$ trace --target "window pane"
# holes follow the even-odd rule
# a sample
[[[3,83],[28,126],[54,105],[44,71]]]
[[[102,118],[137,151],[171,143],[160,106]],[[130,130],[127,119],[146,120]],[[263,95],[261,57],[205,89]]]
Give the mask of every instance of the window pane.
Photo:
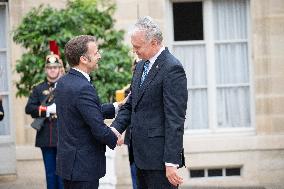
[[[4,118],[1,122],[0,120],[0,136],[3,135],[8,135],[10,134],[9,123],[9,109],[8,96],[3,96],[2,102],[4,110]]]
[[[173,9],[174,31],[174,40],[176,41],[191,40],[203,40],[203,23],[202,6],[202,2],[183,2],[181,3],[173,3]]]
[[[2,5],[0,5],[0,48],[6,48],[6,6]]]
[[[207,70],[206,65],[206,57],[205,46],[203,45],[188,45],[186,46],[175,46],[173,50],[174,50],[174,55],[180,60],[183,65],[187,75],[188,86],[190,87],[200,85],[206,85],[207,83],[206,70]]]
[[[209,169],[208,172],[208,177],[211,177],[222,176],[222,169]]]
[[[249,87],[232,87],[228,88],[218,88],[217,91],[217,103],[218,123],[218,127],[224,128],[233,127],[249,127],[251,123],[250,116],[250,106],[249,91]]]
[[[215,28],[214,30],[215,34],[215,38],[216,40],[237,39],[247,39],[247,17],[248,19],[247,10],[247,0],[215,0],[214,2],[213,0],[214,9],[213,7],[214,15],[214,24]]]
[[[180,60],[183,65],[186,72],[188,83],[189,93],[187,109],[187,113],[185,125],[185,129],[204,129],[208,128],[208,121],[207,88],[207,77],[206,58],[205,45],[188,45],[186,46],[174,46],[174,52],[175,56]]]
[[[1,92],[8,91],[8,87],[7,74],[7,62],[6,62],[7,60],[6,53],[2,52],[0,52],[0,90]]]
[[[194,90],[189,90],[188,103],[187,108],[188,106],[187,112],[185,126],[186,129],[207,129],[208,127],[208,109],[207,94],[207,90],[205,89],[198,89]]]
[[[189,170],[190,176],[190,178],[194,178],[205,177],[205,173],[204,169],[199,169],[201,170]]]
[[[212,115],[217,114],[217,127],[222,128],[245,127],[250,127],[251,123],[250,112],[250,98],[249,61],[247,32],[248,30],[248,18],[249,4],[247,0],[212,0],[213,6],[213,26],[209,30],[203,31],[203,8],[207,9],[212,7],[203,6],[203,2],[187,2],[173,3],[174,37],[174,41],[191,40],[204,40],[204,32],[213,32],[214,39],[208,38],[205,42],[214,43],[214,49],[206,49],[212,47],[198,44],[194,46],[192,42],[180,44],[174,42],[174,53],[184,66],[188,80],[189,97],[186,121],[185,125],[186,129],[208,129],[208,100],[207,98],[209,94],[207,88],[207,80],[216,80],[216,85],[210,86],[214,91],[216,88],[216,98],[217,103],[211,102],[214,108],[216,104],[216,112],[210,112]],[[207,78],[211,75],[207,74],[215,71],[215,78]],[[206,57],[206,50],[213,50],[215,53],[208,53],[209,57]],[[207,65],[215,65],[209,71]],[[215,57],[213,61],[211,57]]]
[[[248,57],[248,53],[247,44],[245,43],[234,43],[232,44],[220,44],[216,45],[215,53],[216,63],[216,70],[217,84],[228,84],[245,83],[249,83],[249,72]]]
[[[241,168],[226,168],[226,176],[240,176],[241,174]]]

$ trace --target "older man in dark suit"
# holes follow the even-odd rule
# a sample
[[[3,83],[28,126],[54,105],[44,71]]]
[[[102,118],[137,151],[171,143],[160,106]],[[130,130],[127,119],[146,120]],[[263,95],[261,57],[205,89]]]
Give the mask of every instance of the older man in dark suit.
[[[142,61],[137,64],[131,84],[132,90],[127,102],[120,110],[117,117],[111,126],[118,130],[121,134],[131,122],[131,140],[133,148],[134,160],[137,167],[137,183],[139,188],[146,189],[165,189],[176,188],[184,181],[178,174],[177,167],[184,165],[183,148],[183,141],[184,125],[187,103],[188,94],[187,89],[187,80],[185,72],[181,64],[162,44],[163,37],[161,31],[156,23],[154,23],[150,17],[145,17],[138,20],[131,33],[131,41],[134,51]]]
[[[55,97],[57,106],[58,124],[58,137],[57,172],[64,180],[64,189],[94,189],[98,188],[100,178],[104,176],[106,172],[106,159],[105,157],[106,145],[113,150],[116,145],[119,133],[114,133],[109,127],[104,124],[104,118],[101,109],[100,101],[95,88],[90,82],[90,72],[98,67],[97,63],[101,56],[98,50],[95,38],[91,36],[83,35],[70,40],[65,47],[65,55],[71,68],[69,72],[58,81],[55,93]]]

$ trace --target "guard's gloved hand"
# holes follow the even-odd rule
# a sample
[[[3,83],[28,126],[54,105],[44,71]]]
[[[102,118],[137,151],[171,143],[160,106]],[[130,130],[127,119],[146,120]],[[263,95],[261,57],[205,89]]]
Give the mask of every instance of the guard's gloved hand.
[[[56,114],[56,104],[54,103],[52,104],[48,106],[47,105],[46,113],[46,117],[50,117],[50,114]]]

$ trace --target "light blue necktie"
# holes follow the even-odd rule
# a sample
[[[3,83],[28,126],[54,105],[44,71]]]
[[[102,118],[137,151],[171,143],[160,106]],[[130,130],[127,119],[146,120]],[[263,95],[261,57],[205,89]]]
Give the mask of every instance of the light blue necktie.
[[[146,61],[145,61],[142,75],[141,77],[140,86],[141,87],[148,73],[150,61],[148,60]]]

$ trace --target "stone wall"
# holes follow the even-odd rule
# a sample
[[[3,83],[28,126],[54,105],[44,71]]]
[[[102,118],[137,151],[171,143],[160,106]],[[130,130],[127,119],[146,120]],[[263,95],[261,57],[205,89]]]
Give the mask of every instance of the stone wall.
[[[284,55],[284,0],[251,0],[251,18],[250,22],[251,28],[250,34],[251,70],[252,79],[251,79],[253,107],[255,107],[255,114],[252,116],[253,128],[251,132],[214,135],[185,135],[184,139],[184,143],[188,168],[229,166],[242,165],[242,177],[218,178],[190,179],[187,167],[183,168],[180,172],[184,178],[184,187],[191,186],[264,186],[267,188],[274,188],[281,189],[284,184],[284,162],[283,158],[284,152]],[[127,30],[136,20],[139,16],[149,15],[158,21],[165,35],[165,45],[171,44],[169,29],[170,24],[168,7],[170,0],[116,0],[117,6],[117,10],[115,14],[116,24],[116,28]],[[24,109],[27,99],[23,98],[15,98],[16,90],[13,84],[12,95],[12,99],[13,127],[15,127],[17,148],[21,151],[25,151],[22,147],[26,145],[32,146],[34,142],[34,131],[29,126],[31,119],[24,114]],[[130,188],[130,176],[128,164],[128,159],[126,147],[123,147],[116,150],[116,162],[117,188]],[[24,14],[32,7],[46,2],[42,0],[37,1],[31,0],[10,0],[9,5],[10,23],[11,29],[17,26]],[[10,40],[10,55],[13,71],[16,61],[24,51],[20,46],[16,45]],[[47,2],[53,6],[60,8],[65,6],[66,0],[57,1],[52,0]],[[21,77],[13,72],[12,77],[12,82]],[[126,35],[125,40],[129,45],[129,39]],[[16,157],[23,157],[18,152]]]
[[[256,122],[257,132],[259,134],[277,134],[284,133],[284,55],[284,1],[280,0],[265,0],[260,2],[256,0],[252,2],[252,43],[254,75],[255,91]]]

